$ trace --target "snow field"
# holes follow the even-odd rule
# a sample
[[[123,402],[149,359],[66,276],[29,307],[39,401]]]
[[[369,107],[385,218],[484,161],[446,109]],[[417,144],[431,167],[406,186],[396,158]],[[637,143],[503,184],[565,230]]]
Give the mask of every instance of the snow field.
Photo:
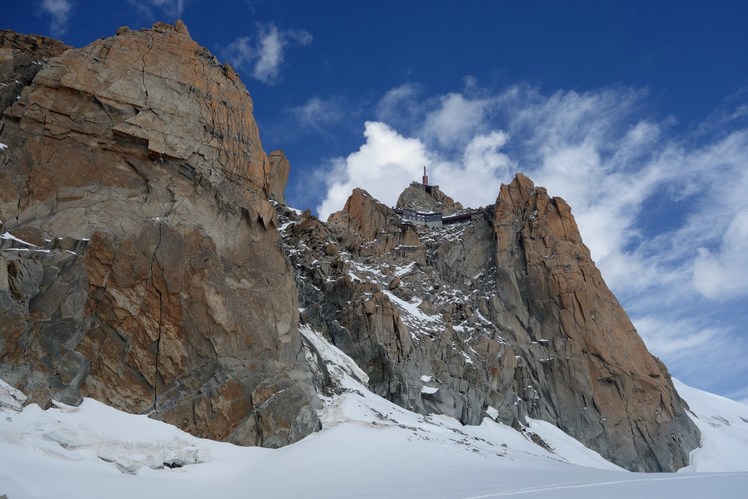
[[[692,454],[692,465],[676,474],[642,474],[623,471],[548,423],[532,420],[522,433],[486,418],[479,426],[464,426],[447,416],[414,414],[366,390],[366,379],[350,358],[325,341],[323,337],[304,325],[302,335],[313,344],[339,386],[340,394],[326,399],[321,414],[323,430],[282,449],[247,448],[193,437],[174,427],[141,415],[129,415],[87,398],[78,408],[59,404],[45,411],[32,403],[19,412],[21,395],[2,382],[0,388],[0,459],[0,492],[12,499],[35,497],[75,498],[88,497],[126,498],[201,497],[438,498],[547,497],[561,498],[700,497],[743,498],[748,487],[748,407],[677,383],[676,387],[689,404],[704,435],[703,447]],[[547,448],[534,444],[529,437],[532,432],[542,439]]]

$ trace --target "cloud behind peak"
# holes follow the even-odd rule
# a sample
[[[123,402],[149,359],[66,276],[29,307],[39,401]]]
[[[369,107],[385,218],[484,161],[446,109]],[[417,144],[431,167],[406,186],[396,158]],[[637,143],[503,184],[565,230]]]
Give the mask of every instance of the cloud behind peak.
[[[238,69],[246,70],[252,78],[269,85],[275,85],[281,81],[281,71],[285,57],[285,52],[289,47],[309,45],[314,37],[306,30],[280,29],[273,23],[262,24],[258,23],[256,27],[256,33],[250,36],[238,37],[221,50],[224,58]]]

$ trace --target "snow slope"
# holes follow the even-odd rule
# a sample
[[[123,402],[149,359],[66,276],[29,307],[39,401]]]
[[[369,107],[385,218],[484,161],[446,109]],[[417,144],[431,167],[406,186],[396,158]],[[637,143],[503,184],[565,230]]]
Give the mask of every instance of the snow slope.
[[[302,332],[311,341],[340,385],[340,394],[326,400],[321,416],[324,429],[293,445],[280,449],[245,448],[193,437],[172,426],[141,416],[125,414],[88,398],[77,408],[60,405],[45,411],[33,404],[18,412],[19,395],[2,383],[0,388],[0,426],[0,493],[12,499],[32,497],[78,498],[85,497],[130,498],[197,497],[444,498],[485,498],[509,496],[570,498],[589,497],[627,498],[632,497],[744,497],[748,484],[748,407],[677,383],[678,390],[688,402],[704,435],[704,447],[694,452],[692,466],[676,474],[637,474],[621,470],[548,423],[533,420],[523,433],[486,418],[480,426],[467,427],[450,418],[436,415],[424,416],[409,412],[369,392],[356,378],[363,379],[355,364],[308,327]],[[731,473],[702,473],[727,470]]]
[[[702,433],[702,446],[692,452],[690,465],[679,472],[714,472],[737,471],[748,472],[748,405],[690,387],[674,379],[676,389],[689,405],[691,417]]]

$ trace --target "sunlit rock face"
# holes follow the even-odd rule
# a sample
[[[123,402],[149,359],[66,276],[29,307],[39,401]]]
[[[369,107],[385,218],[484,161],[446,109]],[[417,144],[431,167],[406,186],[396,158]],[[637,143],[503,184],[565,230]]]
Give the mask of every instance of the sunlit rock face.
[[[478,424],[486,415],[517,427],[528,417],[550,421],[612,461],[631,470],[675,470],[687,464],[689,451],[698,446],[698,430],[690,423],[665,367],[648,352],[619,303],[608,289],[583,244],[568,205],[519,173],[510,184],[501,186],[496,205],[476,211],[452,225],[428,228],[410,223],[360,189],[354,191],[342,211],[332,214],[327,224],[286,211],[285,246],[297,270],[303,319],[322,331],[366,370],[373,390],[403,406],[426,414],[436,412],[453,416],[468,424]],[[432,210],[444,206],[446,195],[413,183],[400,198],[399,205]]]
[[[147,413],[201,436],[247,444],[278,446],[297,440],[320,426],[315,411],[318,402],[302,352],[293,272],[280,248],[273,206],[266,200],[271,191],[277,195],[283,181],[262,149],[247,90],[230,67],[221,65],[208,51],[193,41],[182,22],[175,26],[159,23],[144,31],[119,30],[117,35],[53,57],[4,113],[0,142],[8,146],[0,154],[0,216],[5,234],[0,259],[0,370],[5,378],[44,406],[53,398],[72,404],[87,395],[133,413]]]

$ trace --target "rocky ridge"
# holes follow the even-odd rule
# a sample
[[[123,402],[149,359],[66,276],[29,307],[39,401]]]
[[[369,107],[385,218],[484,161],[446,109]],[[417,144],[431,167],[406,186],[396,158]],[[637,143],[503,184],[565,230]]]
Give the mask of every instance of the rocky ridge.
[[[357,188],[342,211],[331,215],[327,223],[280,208],[284,246],[296,269],[303,323],[307,322],[355,360],[369,376],[371,389],[404,407],[425,414],[433,412],[451,415],[466,424],[477,424],[486,416],[519,428],[528,417],[548,420],[617,464],[636,471],[671,471],[688,464],[688,453],[699,444],[699,433],[687,417],[665,367],[648,352],[622,308],[604,283],[580,237],[568,205],[520,174],[508,185],[502,185],[496,204],[482,210],[483,215],[460,224],[430,229],[405,222],[395,212]],[[437,206],[441,201],[434,199],[423,206]]]

